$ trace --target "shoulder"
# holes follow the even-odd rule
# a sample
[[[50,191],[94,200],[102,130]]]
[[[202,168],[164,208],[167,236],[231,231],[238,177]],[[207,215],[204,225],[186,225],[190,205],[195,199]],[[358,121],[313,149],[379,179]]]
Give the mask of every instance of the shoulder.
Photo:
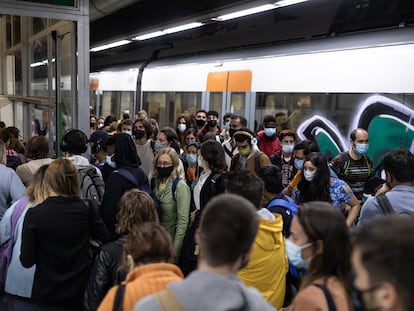
[[[320,289],[315,286],[309,285],[299,292],[294,299],[293,303],[295,311],[306,310],[325,310],[326,300],[323,293]]]
[[[161,310],[161,309],[155,295],[152,295],[145,297],[138,302],[135,306],[133,310],[134,311],[154,311]]]

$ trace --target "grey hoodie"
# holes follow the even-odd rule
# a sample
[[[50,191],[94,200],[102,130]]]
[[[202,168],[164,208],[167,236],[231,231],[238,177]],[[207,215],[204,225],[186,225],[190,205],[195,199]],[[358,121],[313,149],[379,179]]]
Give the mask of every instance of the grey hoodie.
[[[229,275],[225,276],[210,272],[196,270],[189,275],[184,281],[171,283],[169,287],[186,311],[205,311],[209,310],[220,311],[251,311],[255,310],[260,311],[275,310],[275,308],[266,302],[258,291],[254,288],[245,286],[236,275]],[[155,296],[150,296],[143,299],[135,305],[134,311],[163,311],[159,304]]]

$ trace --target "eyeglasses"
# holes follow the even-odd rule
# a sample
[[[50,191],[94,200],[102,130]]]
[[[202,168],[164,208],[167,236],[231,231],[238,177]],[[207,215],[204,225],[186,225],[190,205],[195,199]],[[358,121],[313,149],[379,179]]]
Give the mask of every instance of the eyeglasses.
[[[168,162],[156,162],[156,166],[159,167],[168,167],[173,166],[173,164]]]

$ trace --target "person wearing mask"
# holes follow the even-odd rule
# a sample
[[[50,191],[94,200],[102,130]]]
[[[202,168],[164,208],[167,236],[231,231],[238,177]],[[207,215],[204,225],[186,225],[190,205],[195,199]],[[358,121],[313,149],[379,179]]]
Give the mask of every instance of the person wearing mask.
[[[132,133],[134,140],[137,154],[141,162],[141,166],[140,167],[148,177],[151,170],[154,158],[154,142],[151,138],[153,131],[150,121],[146,119],[136,119],[133,125],[133,129]]]
[[[190,128],[191,128],[191,121],[189,117],[185,115],[182,115],[177,119],[176,124],[176,131],[178,138],[181,147],[184,148],[185,144],[184,138],[186,130]]]
[[[185,148],[188,144],[196,142],[199,142],[198,139],[197,133],[195,129],[194,128],[190,128],[186,130],[184,134],[184,145],[181,147]]]
[[[205,110],[201,109],[196,112],[195,123],[195,127],[194,127],[197,132],[197,133],[205,126],[207,119],[207,113]]]
[[[216,140],[221,143],[224,141],[222,136],[221,135],[221,131],[218,121],[219,123],[219,116],[218,112],[214,111],[208,111],[207,114],[207,121],[205,125],[198,133],[198,137],[200,142],[204,142],[204,136],[208,133],[209,133],[215,136]]]
[[[110,136],[107,132],[100,130],[95,130],[91,135],[89,141],[92,159],[94,159],[90,161],[102,172],[104,165],[106,162],[108,154],[106,148],[106,142]]]
[[[162,149],[166,147],[170,147],[174,149],[177,153],[177,154],[181,154],[182,152],[179,141],[178,142],[178,137],[176,133],[173,128],[169,127],[165,127],[161,129],[160,129],[156,137],[156,140],[154,146],[154,152],[157,153]]]
[[[230,128],[230,122],[231,118],[233,115],[233,113],[228,112],[224,114],[223,119],[223,126],[222,130],[221,135],[223,138],[224,142],[229,140],[230,138],[229,130]]]
[[[306,271],[299,290],[288,310],[297,311],[352,311],[351,298],[347,290],[347,282],[351,272],[350,260],[351,248],[347,225],[341,213],[331,203],[315,201],[302,204],[292,221],[289,237],[286,241],[286,253],[290,263]]]
[[[233,138],[235,132],[242,129],[247,127],[247,120],[243,117],[237,115],[233,115],[230,117],[229,130],[229,138],[228,140],[223,142],[222,144],[225,154],[226,167],[225,170],[228,171],[231,165],[231,163],[232,157],[239,153],[238,152],[238,151],[236,143]]]
[[[120,125],[118,131],[118,132],[123,133],[124,133],[128,134],[132,136],[133,124],[132,120],[128,119],[124,119],[118,124]]]
[[[200,168],[198,164],[198,151],[200,147],[198,143],[196,142],[191,142],[185,146],[185,150],[183,155],[184,155],[187,165],[185,173],[186,180],[191,190],[193,189],[195,185],[199,175],[199,172]]]
[[[266,115],[263,120],[263,130],[261,130],[257,133],[259,149],[263,152],[269,157],[273,154],[280,154],[280,150],[281,148],[280,143],[277,136],[276,129],[276,118],[271,115]]]
[[[153,169],[152,170],[153,182],[151,182],[155,194],[159,201],[161,210],[161,215],[160,222],[170,234],[173,240],[174,249],[179,256],[185,233],[188,225],[191,200],[191,194],[190,189],[185,181],[184,172],[180,165],[180,160],[176,151],[170,147],[164,147],[155,156]],[[176,178],[178,178],[174,193],[173,190],[173,183]]]

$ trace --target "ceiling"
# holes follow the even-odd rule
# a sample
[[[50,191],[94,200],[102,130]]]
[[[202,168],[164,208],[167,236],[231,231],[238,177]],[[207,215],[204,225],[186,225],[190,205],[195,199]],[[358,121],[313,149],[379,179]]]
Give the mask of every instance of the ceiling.
[[[112,1],[90,0],[90,37],[91,47],[123,39],[130,38],[139,33],[151,32],[180,22],[197,21],[210,21],[205,25],[198,28],[143,41],[137,41],[124,46],[97,52],[91,52],[91,72],[111,67],[143,62],[159,58],[167,58],[185,55],[197,55],[229,50],[241,49],[255,46],[283,44],[287,42],[308,40],[345,35],[349,33],[396,27],[409,27],[414,25],[414,0],[310,0],[306,2],[224,22],[211,22],[210,17],[217,16],[217,12],[224,12],[233,8],[258,2],[227,0],[197,0],[163,1],[140,0]]]

